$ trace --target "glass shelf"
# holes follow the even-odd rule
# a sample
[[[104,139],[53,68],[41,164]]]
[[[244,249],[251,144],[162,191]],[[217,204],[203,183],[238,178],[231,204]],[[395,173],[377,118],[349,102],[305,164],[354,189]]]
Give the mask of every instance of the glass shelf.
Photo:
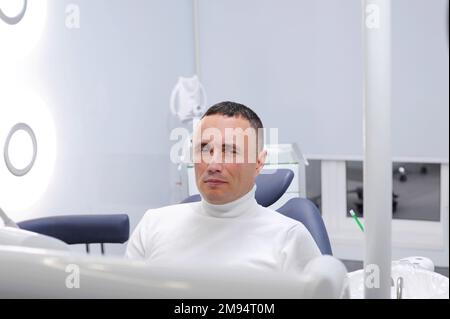
[[[268,153],[266,161],[266,165],[292,164],[298,164],[302,155],[298,154],[293,144],[272,144],[270,145],[266,145],[265,148]]]

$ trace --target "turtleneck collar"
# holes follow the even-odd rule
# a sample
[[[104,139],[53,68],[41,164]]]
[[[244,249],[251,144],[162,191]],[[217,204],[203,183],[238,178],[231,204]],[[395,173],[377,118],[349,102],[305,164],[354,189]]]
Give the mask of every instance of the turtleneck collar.
[[[256,185],[254,185],[252,189],[247,193],[241,197],[231,202],[224,204],[212,204],[208,202],[202,196],[201,204],[202,210],[206,215],[219,218],[233,218],[241,216],[254,208],[257,204],[255,197],[256,189]]]

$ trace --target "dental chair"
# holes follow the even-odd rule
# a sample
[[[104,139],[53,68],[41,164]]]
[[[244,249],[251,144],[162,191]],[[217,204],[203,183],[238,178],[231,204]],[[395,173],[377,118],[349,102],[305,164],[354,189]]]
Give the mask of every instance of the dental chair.
[[[21,222],[16,225],[21,229],[12,226],[0,228],[0,298],[174,298],[178,299],[195,298],[231,299],[242,298],[270,299],[277,298],[349,298],[346,267],[338,260],[330,256],[320,256],[310,261],[300,274],[296,274],[259,271],[252,269],[240,269],[200,268],[196,265],[180,265],[175,268],[148,264],[143,261],[137,261],[114,257],[88,255],[67,250],[64,245],[85,243],[88,249],[90,243],[124,243],[129,237],[129,223],[127,215],[72,215],[40,218]],[[257,178],[259,189],[256,193],[258,203],[268,207],[278,200],[288,188],[294,176],[291,170],[278,170],[273,174],[264,174]],[[318,211],[300,209],[298,217],[295,213],[304,201],[285,206],[281,213],[306,220],[305,225],[315,232],[326,233]],[[194,196],[183,202],[200,200],[200,196]]]
[[[291,198],[284,205],[277,209],[277,212],[301,222],[308,230],[311,234],[320,250],[323,255],[332,255],[332,250],[327,231],[319,210],[310,200],[303,198]],[[278,169],[269,174],[262,173],[258,175],[255,182],[257,186],[255,197],[256,201],[263,207],[268,207],[278,201],[286,191],[293,180],[294,174],[290,169]],[[198,194],[194,194],[181,202],[186,203],[200,201],[202,197]]]

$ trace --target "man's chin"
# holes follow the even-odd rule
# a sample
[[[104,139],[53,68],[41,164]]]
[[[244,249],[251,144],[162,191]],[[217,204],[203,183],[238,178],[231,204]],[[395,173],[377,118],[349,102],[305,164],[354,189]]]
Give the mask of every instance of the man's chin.
[[[223,204],[227,202],[227,200],[224,192],[223,191],[216,188],[212,189],[208,189],[203,192],[203,196],[209,203],[216,204]]]

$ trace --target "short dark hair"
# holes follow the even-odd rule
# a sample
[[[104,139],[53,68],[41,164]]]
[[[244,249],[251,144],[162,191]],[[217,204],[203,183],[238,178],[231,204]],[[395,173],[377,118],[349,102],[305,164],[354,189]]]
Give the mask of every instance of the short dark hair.
[[[242,104],[234,102],[228,101],[224,101],[216,104],[210,107],[201,118],[202,119],[207,116],[214,115],[224,115],[230,117],[241,117],[249,121],[251,127],[255,129],[257,135],[258,141],[258,149],[261,150],[264,144],[264,138],[263,125],[261,120],[258,116],[253,110],[246,106]]]
[[[203,118],[207,116],[214,115],[218,114],[223,115],[230,117],[241,117],[249,121],[251,125],[257,132],[259,128],[263,128],[262,122],[258,116],[253,110],[246,106],[235,102],[228,101],[224,101],[214,105],[210,107],[202,117]]]

